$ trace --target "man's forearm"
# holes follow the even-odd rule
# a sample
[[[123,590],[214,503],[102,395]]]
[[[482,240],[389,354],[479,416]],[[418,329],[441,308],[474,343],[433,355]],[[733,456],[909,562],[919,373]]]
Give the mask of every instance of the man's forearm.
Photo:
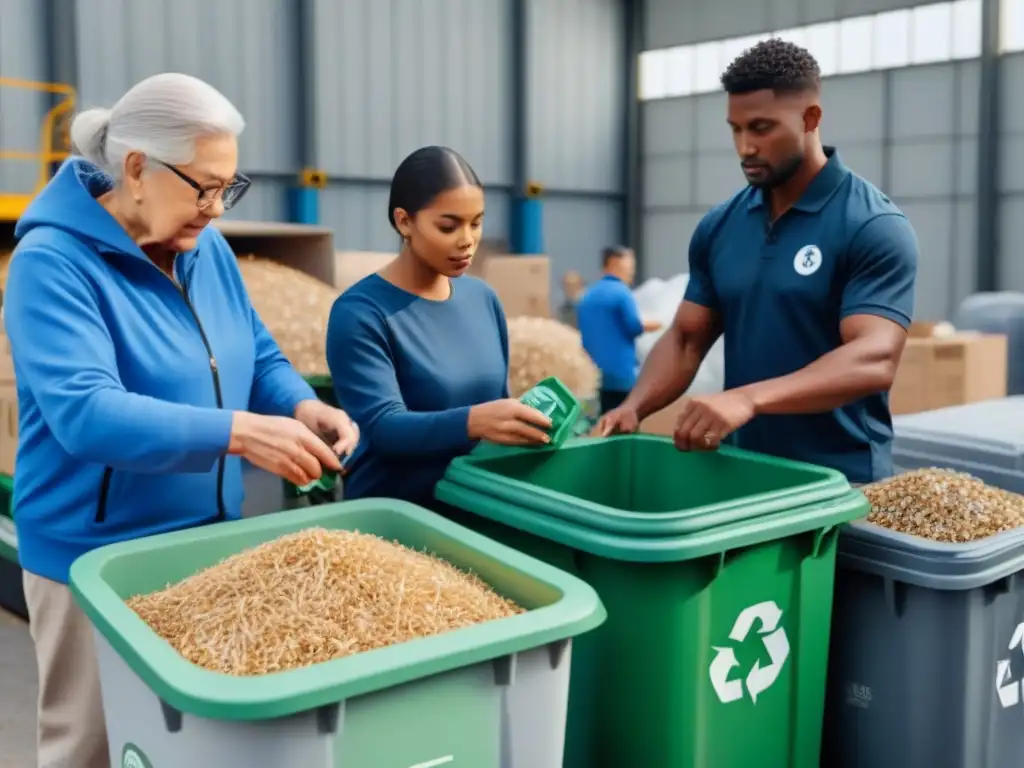
[[[640,420],[663,409],[682,396],[693,382],[703,357],[701,351],[691,344],[680,343],[678,335],[671,329],[657,341],[645,361],[636,384],[624,404],[634,408]]]
[[[823,356],[809,365],[791,374],[748,385],[738,389],[751,400],[757,414],[804,414],[828,412],[866,396],[885,391],[891,387],[897,364],[888,351],[880,349],[867,338],[845,344]]]

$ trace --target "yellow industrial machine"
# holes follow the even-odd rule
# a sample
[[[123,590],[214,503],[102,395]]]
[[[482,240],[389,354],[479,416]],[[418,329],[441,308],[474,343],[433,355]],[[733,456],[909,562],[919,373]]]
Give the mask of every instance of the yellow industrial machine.
[[[51,94],[55,103],[45,112],[39,131],[38,151],[0,147],[0,227],[5,223],[13,223],[21,216],[34,196],[48,181],[57,165],[70,154],[70,121],[75,109],[76,95],[75,89],[66,84],[38,82],[0,76],[0,92],[15,89]],[[4,167],[13,162],[34,164],[37,169],[37,179],[33,191],[4,189]]]

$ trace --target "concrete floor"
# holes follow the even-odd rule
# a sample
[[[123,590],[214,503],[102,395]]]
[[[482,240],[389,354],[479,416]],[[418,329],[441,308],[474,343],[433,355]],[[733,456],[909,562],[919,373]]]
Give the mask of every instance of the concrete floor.
[[[0,768],[36,768],[35,743],[35,715],[37,688],[37,680],[35,660],[27,624],[0,608]]]

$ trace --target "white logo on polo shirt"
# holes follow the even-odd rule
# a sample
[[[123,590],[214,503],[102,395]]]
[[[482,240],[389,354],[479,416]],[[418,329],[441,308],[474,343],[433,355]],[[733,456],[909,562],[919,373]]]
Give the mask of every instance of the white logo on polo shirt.
[[[799,275],[808,276],[816,272],[821,266],[823,259],[821,251],[816,245],[808,245],[801,248],[794,257],[794,269]]]

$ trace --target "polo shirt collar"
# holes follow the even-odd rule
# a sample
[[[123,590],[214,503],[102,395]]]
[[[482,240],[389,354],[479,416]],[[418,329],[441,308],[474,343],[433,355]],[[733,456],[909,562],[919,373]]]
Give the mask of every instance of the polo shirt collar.
[[[838,152],[835,147],[825,146],[824,151],[827,158],[827,163],[811,182],[799,200],[794,204],[793,208],[808,213],[816,213],[820,211],[839,187],[850,171],[843,163]],[[754,209],[764,205],[764,191],[759,188],[755,188],[748,204],[748,209]]]

